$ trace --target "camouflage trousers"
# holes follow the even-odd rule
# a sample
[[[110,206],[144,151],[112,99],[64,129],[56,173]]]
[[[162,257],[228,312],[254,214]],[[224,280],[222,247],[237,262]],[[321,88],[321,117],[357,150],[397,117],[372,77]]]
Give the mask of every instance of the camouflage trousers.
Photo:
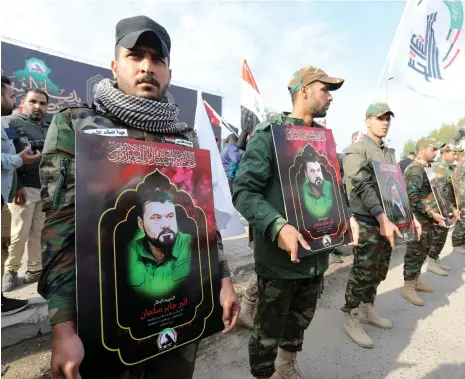
[[[271,279],[258,276],[258,308],[253,330],[249,345],[249,356],[252,376],[266,378],[271,377],[275,371],[274,362],[277,356],[278,346],[285,350],[293,352],[302,351],[304,333],[314,316],[318,298],[322,288],[323,274],[312,278],[295,280]]]
[[[125,371],[119,375],[106,378],[108,379],[159,379],[163,378],[176,379],[192,379],[194,372],[196,357],[198,350],[199,342],[194,342],[165,354],[158,359],[149,360]]]
[[[439,259],[439,256],[441,252],[444,247],[446,240],[447,240],[448,230],[449,229],[441,227],[438,225],[433,225],[431,245],[430,244],[430,249],[428,255],[431,258],[436,260]]]
[[[420,275],[422,266],[428,256],[434,259],[437,259],[445,244],[447,237],[448,229],[444,228],[433,222],[422,223],[422,234],[420,240],[408,243],[404,260],[404,281],[411,281]]]
[[[354,261],[353,266],[350,272],[345,294],[345,304],[341,311],[347,312],[359,306],[361,302],[373,304],[377,293],[377,288],[382,281],[385,280],[389,269],[392,249],[386,238],[381,235],[379,226],[374,226],[358,221],[360,230],[358,246],[355,246],[353,251],[354,257]]]
[[[244,296],[249,302],[256,303],[258,300],[258,286],[257,277],[254,273],[248,282],[246,290]]]
[[[465,220],[463,217],[462,220],[456,222],[456,224],[454,230],[452,234],[452,246],[455,247],[465,245]]]

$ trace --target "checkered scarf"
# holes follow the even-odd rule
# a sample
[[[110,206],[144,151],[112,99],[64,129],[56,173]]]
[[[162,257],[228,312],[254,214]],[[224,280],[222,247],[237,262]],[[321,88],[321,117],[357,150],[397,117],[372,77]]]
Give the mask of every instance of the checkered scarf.
[[[135,128],[154,133],[163,134],[175,134],[192,130],[193,128],[184,123],[178,121],[178,109],[177,105],[171,103],[166,95],[161,101],[156,101],[138,97],[127,95],[117,88],[116,82],[109,79],[102,79],[98,85],[96,92],[94,103],[98,112],[109,118],[117,120]]]

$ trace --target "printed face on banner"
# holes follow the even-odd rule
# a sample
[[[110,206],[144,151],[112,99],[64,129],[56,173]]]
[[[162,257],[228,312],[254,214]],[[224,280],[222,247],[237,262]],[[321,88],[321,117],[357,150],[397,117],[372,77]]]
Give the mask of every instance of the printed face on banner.
[[[441,178],[439,177],[443,175],[443,170],[437,169],[439,168],[432,166],[434,167],[429,167],[425,169],[432,191],[434,199],[437,204],[439,213],[445,218],[445,222],[446,226],[450,226],[450,221],[449,217],[450,215],[448,202],[445,197],[444,193],[441,188]]]
[[[128,218],[136,218],[138,227],[135,235],[128,244],[127,251],[127,277],[125,281],[138,295],[155,296],[164,296],[169,294],[181,285],[189,277],[192,261],[194,259],[192,241],[198,239],[197,231],[193,233],[185,231],[195,229],[195,225],[189,225],[193,220],[186,217],[186,211],[181,205],[175,206],[173,194],[159,189],[160,183],[154,183],[155,189],[144,190],[140,195],[140,202],[131,210],[135,212],[134,217],[128,214]]]
[[[78,333],[83,341],[86,351],[85,371],[92,377],[99,377],[101,371],[113,370],[142,362],[219,331],[223,327],[218,299],[220,287],[215,218],[214,214],[210,159],[208,151],[175,144],[165,144],[92,134],[77,133],[77,147],[76,234],[83,237],[77,239]],[[106,357],[115,367],[97,366],[94,357]],[[101,336],[101,341],[96,340],[95,336]]]
[[[411,210],[405,184],[401,170],[398,165],[383,163],[374,161],[373,165],[379,189],[384,210],[386,215],[390,221],[398,227],[403,237],[394,236],[396,244],[401,244],[417,239],[413,219],[413,214]]]
[[[272,129],[281,183],[287,221],[299,230],[311,247],[311,251],[300,249],[298,253],[300,257],[321,251],[350,242],[350,229],[348,223],[348,212],[343,195],[343,185],[333,138],[331,130],[287,125],[273,125]]]
[[[336,200],[335,185],[333,176],[329,167],[320,161],[328,161],[324,156],[320,157],[311,145],[304,148],[302,153],[297,155],[295,161],[301,168],[296,178],[295,186],[299,200],[301,221],[306,231],[313,237],[324,237],[321,242],[325,247],[331,244],[330,231],[337,231],[337,227],[341,222],[342,209],[337,208],[341,205]],[[293,166],[290,170],[294,171]]]

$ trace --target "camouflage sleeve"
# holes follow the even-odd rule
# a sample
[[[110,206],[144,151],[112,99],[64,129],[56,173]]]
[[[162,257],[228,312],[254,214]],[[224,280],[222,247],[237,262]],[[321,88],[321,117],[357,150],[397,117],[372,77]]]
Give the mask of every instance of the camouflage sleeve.
[[[223,279],[231,276],[231,275],[226,258],[224,253],[224,249],[221,235],[219,231],[217,229],[217,241],[218,257],[220,274],[220,278]]]
[[[455,181],[459,195],[461,202],[462,207],[465,207],[465,165],[459,165],[455,168],[454,175]]]
[[[404,178],[410,203],[414,212],[422,215],[431,218],[434,210],[430,204],[426,202],[422,193],[422,189],[424,185],[424,180],[428,180],[425,177],[426,173],[424,171],[421,167],[413,166],[409,166],[404,172]]]
[[[65,110],[55,115],[51,123],[45,142],[39,171],[42,185],[41,192],[43,203],[43,210],[46,214],[42,235],[42,259],[44,268],[38,286],[39,293],[48,300],[51,326],[68,321],[76,321],[76,284],[75,261],[75,195],[74,191],[75,159],[75,133],[72,126],[70,110]]]

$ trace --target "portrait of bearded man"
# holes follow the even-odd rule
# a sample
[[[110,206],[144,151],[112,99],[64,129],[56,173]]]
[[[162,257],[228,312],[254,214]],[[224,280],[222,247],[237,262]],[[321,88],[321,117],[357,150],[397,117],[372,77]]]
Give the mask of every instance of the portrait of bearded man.
[[[190,275],[192,256],[192,235],[179,231],[175,205],[173,201],[173,195],[167,192],[154,190],[143,195],[142,201],[137,210],[137,224],[143,234],[142,238],[134,240],[128,245],[128,283],[137,293],[149,296],[164,296],[174,291]]]
[[[303,173],[299,191],[302,212],[302,216],[305,229],[311,232],[312,235],[322,234],[316,232],[312,229],[319,229],[314,225],[323,222],[330,222],[334,221],[334,224],[338,224],[339,220],[337,208],[338,207],[333,181],[316,154],[312,154],[304,159],[302,169]]]

